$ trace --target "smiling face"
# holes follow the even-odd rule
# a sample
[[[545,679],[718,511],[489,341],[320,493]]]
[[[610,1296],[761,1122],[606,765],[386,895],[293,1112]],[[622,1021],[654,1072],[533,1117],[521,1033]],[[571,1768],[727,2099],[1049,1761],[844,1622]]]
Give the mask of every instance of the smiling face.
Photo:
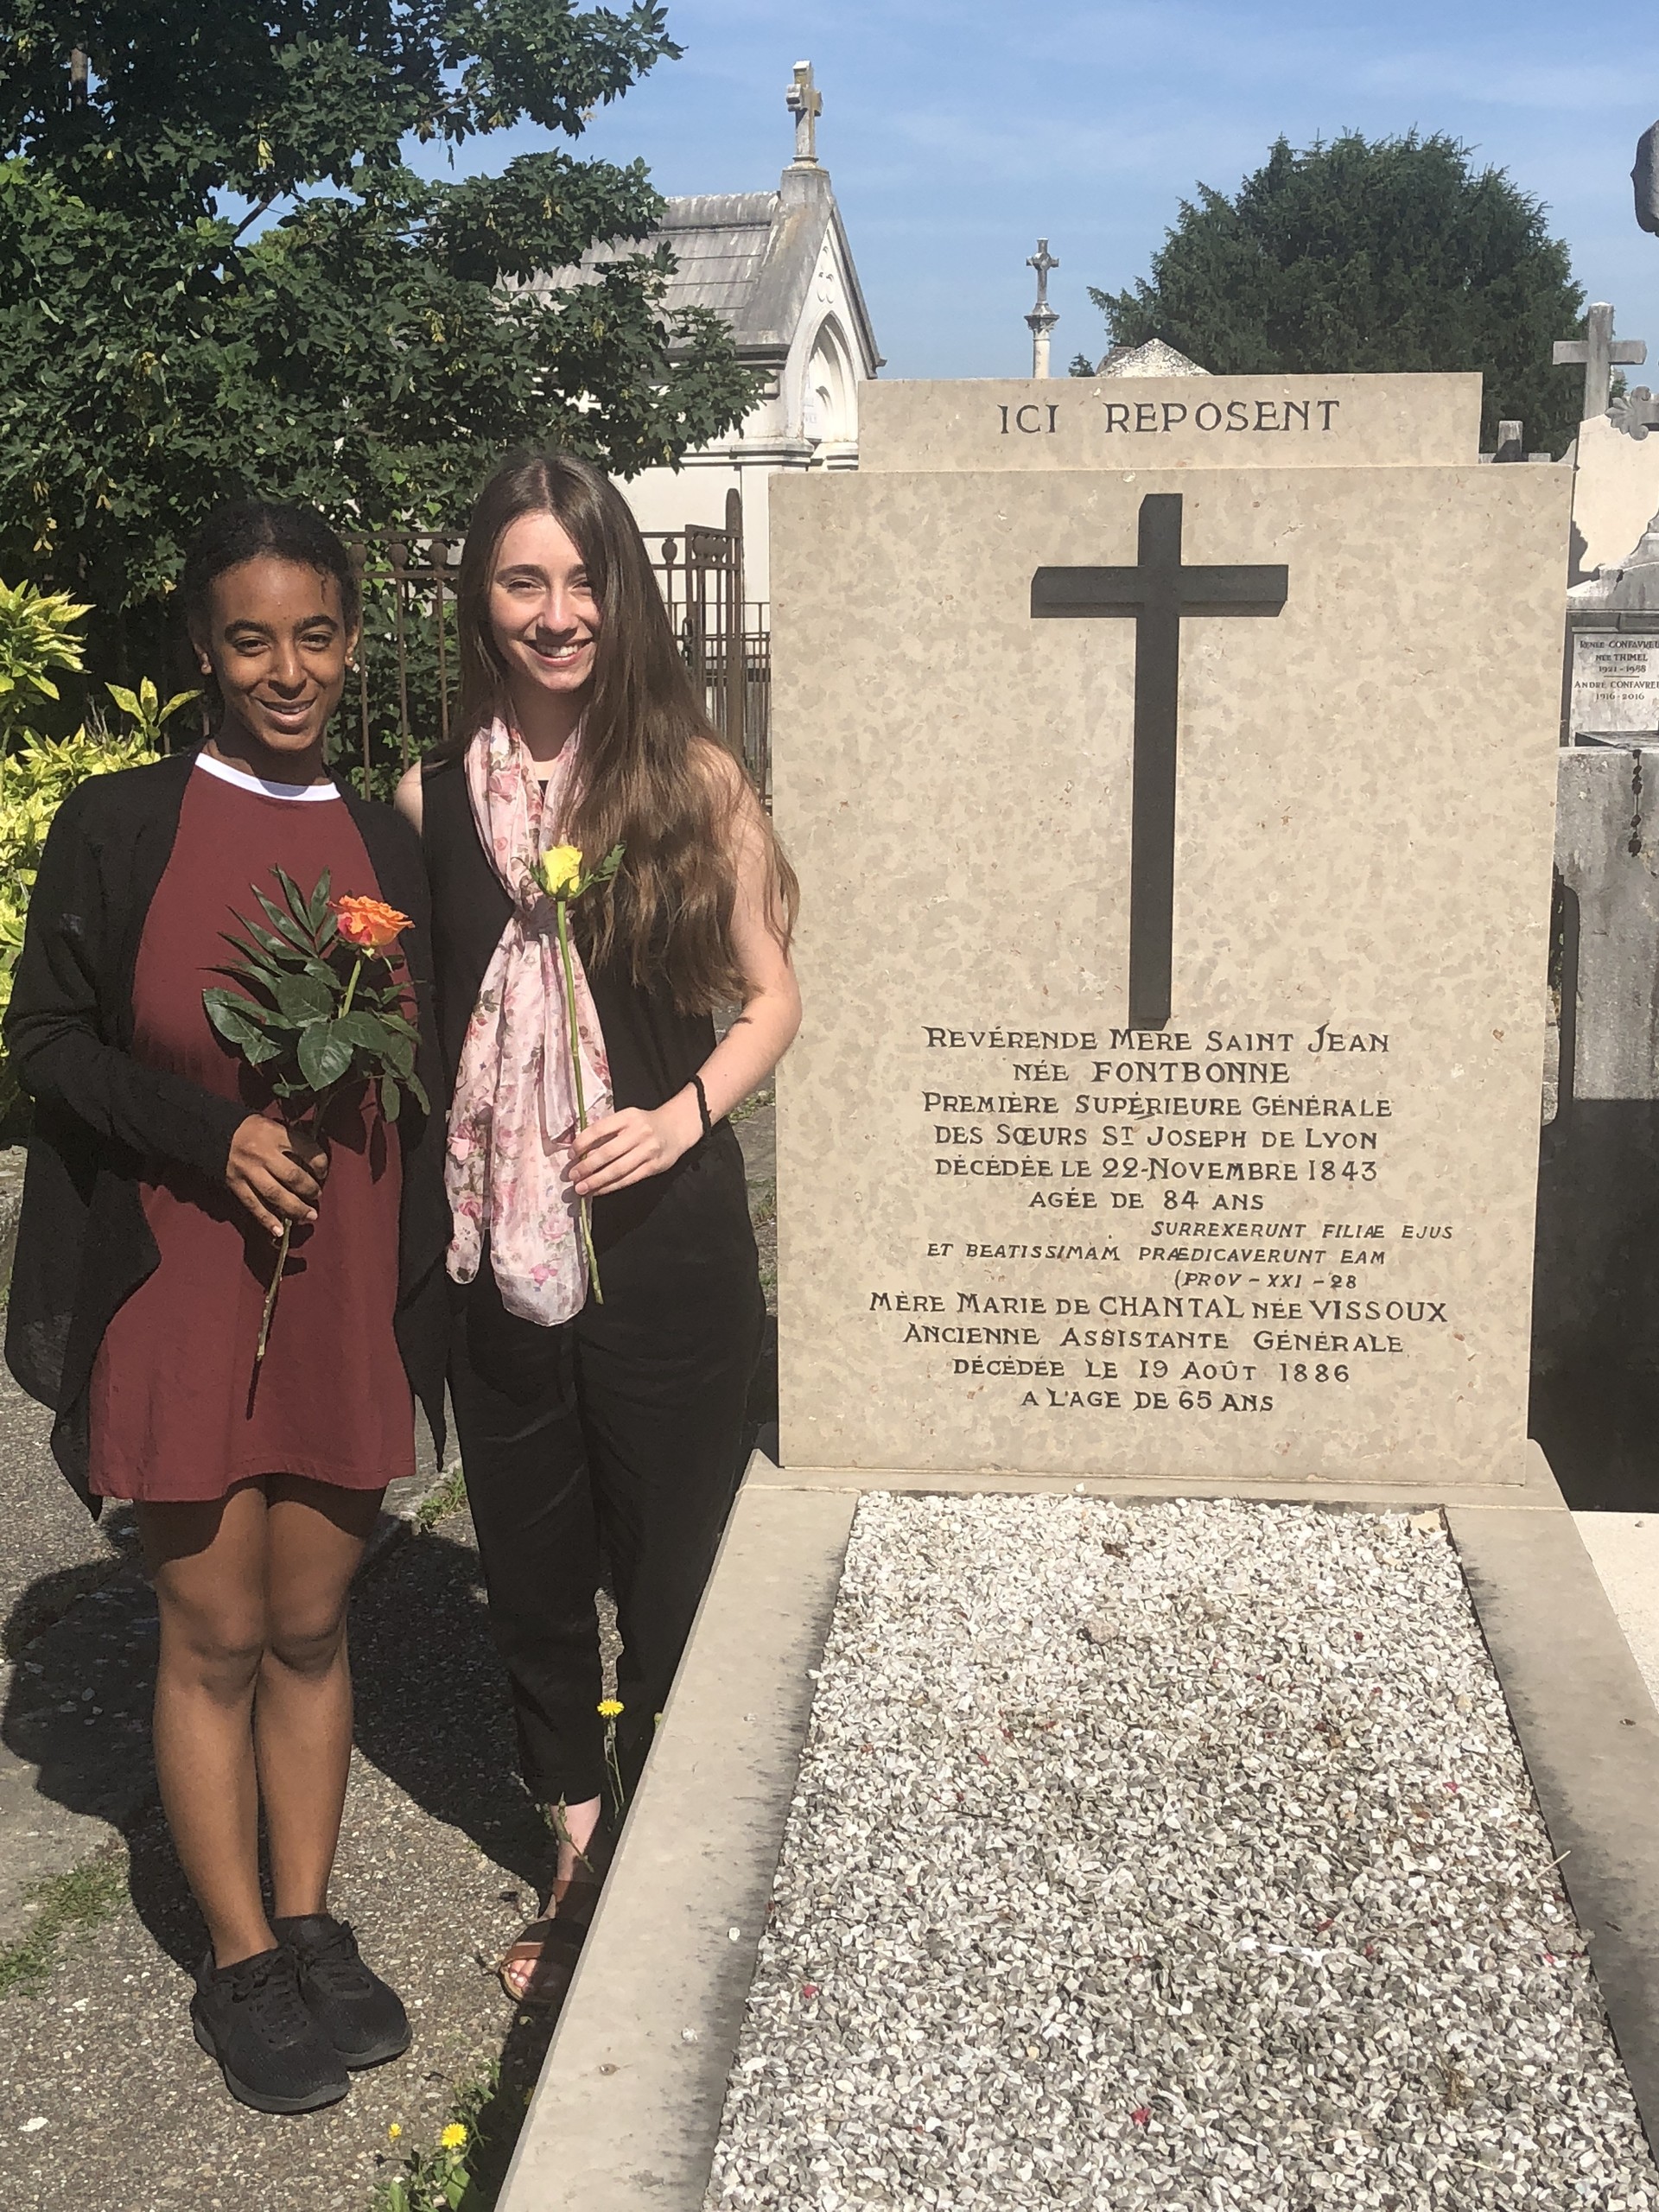
[[[192,636],[199,658],[217,680],[224,709],[214,747],[280,781],[303,769],[314,777],[321,773],[321,746],[327,722],[342,694],[347,659],[357,640],[345,623],[336,578],[274,555],[262,553],[222,572],[212,583],[206,632]]]
[[[521,728],[546,719],[548,708],[582,705],[593,677],[601,612],[582,555],[556,518],[544,511],[520,515],[504,531],[496,548],[488,590],[488,616],[496,654],[505,668]]]

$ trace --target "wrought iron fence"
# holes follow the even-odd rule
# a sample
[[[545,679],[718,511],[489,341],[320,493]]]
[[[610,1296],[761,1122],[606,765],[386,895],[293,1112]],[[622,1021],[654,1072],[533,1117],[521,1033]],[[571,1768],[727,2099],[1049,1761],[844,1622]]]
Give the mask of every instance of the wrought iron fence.
[[[412,760],[448,736],[457,692],[456,584],[462,539],[435,533],[416,538],[359,542],[351,548],[363,592],[364,628],[359,655],[351,743],[353,771],[364,791],[385,798]],[[715,726],[743,759],[762,797],[770,797],[770,641],[767,604],[744,601],[741,502],[734,490],[728,495],[727,527],[643,533],[678,645]]]

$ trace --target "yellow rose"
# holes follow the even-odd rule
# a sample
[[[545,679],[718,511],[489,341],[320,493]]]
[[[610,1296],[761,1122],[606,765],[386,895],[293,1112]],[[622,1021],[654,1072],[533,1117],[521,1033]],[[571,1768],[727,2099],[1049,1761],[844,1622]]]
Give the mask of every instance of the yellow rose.
[[[557,898],[573,893],[582,873],[582,854],[580,849],[567,845],[561,845],[552,849],[542,857],[540,867],[541,883],[548,895]]]

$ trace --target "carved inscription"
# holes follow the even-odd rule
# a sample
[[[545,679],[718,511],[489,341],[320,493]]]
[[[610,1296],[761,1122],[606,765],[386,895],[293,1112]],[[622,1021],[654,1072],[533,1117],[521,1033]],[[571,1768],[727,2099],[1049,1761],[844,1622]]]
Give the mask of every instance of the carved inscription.
[[[1136,437],[1161,436],[1186,428],[1204,435],[1250,433],[1325,435],[1333,433],[1343,402],[1335,398],[1264,398],[1221,400],[1122,399],[1103,393],[1098,400],[1108,434]],[[1044,401],[1014,405],[997,403],[1000,436],[1059,435],[1063,403]]]
[[[1297,1029],[1223,1025],[1192,1030],[922,1027],[918,1040],[921,1077],[908,1115],[915,1175],[928,1186],[925,1218],[938,1226],[901,1275],[873,1276],[864,1296],[868,1324],[927,1363],[932,1376],[1041,1414],[1261,1416],[1335,1398],[1362,1376],[1401,1370],[1459,1330],[1435,1259],[1459,1238],[1456,1220],[1407,1218],[1389,1185],[1390,1145],[1399,1126],[1389,1068],[1401,1041],[1378,1025],[1337,1014]]]

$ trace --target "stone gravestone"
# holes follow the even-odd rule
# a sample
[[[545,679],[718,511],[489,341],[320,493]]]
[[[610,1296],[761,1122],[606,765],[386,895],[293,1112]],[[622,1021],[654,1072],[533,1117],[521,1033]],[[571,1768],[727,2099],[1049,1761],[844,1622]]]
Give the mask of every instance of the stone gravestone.
[[[1570,706],[1571,734],[1574,741],[1593,738],[1659,735],[1659,634],[1597,629],[1573,631]]]
[[[1167,380],[866,387],[861,472],[778,486],[773,510],[777,817],[804,890],[798,950],[808,1020],[779,1081],[781,1468],[757,1460],[740,1496],[501,2200],[513,2212],[581,2198],[601,2212],[1005,2202],[1274,2203],[1370,2183],[1376,2201],[1427,2202],[1427,2177],[1535,2158],[1550,2202],[1586,2177],[1609,2202],[1654,2203],[1633,2101],[1659,2126],[1659,1848],[1649,1840],[1659,1722],[1523,1420],[1569,480],[1564,470],[1478,467],[1476,378]]]
[[[1529,1306],[1568,480],[1565,472],[1477,467],[1478,379],[1356,377],[1150,383],[1130,401],[1107,386],[873,385],[859,475],[784,486],[774,520],[778,823],[801,874],[806,1028],[779,1081],[781,1457],[786,1469],[1141,1476],[1452,1489],[1524,1482]]]

